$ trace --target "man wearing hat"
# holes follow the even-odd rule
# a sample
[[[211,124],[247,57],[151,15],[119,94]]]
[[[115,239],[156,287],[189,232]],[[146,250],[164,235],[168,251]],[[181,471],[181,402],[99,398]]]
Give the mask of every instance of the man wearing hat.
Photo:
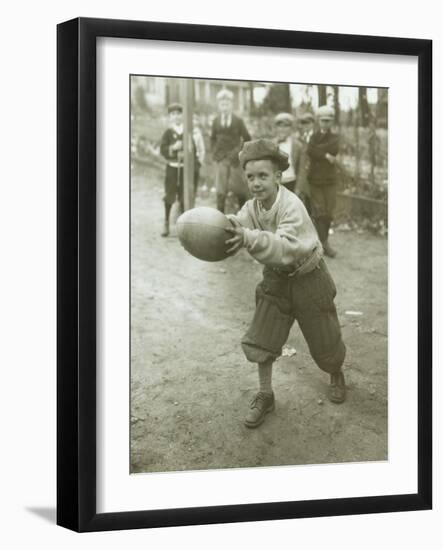
[[[282,184],[292,192],[294,192],[298,177],[299,165],[301,151],[302,145],[293,133],[294,116],[291,113],[282,112],[277,114],[274,120],[276,135],[275,139],[280,150],[288,156],[289,166],[282,174]]]
[[[243,120],[233,113],[233,92],[223,88],[217,95],[218,114],[213,121],[211,135],[211,149],[213,158],[215,162],[215,167],[217,202],[217,208],[224,213],[226,197],[229,190],[234,192],[241,208],[248,196],[247,188],[243,181],[238,160],[238,154],[242,147],[243,143],[251,139]]]
[[[309,214],[311,214],[310,197],[310,188],[308,179],[310,160],[307,149],[308,149],[308,145],[314,131],[314,125],[315,119],[312,113],[306,112],[297,117],[297,121],[299,133],[299,141],[301,145],[297,175],[297,194],[303,202]]]
[[[315,224],[326,255],[330,257],[336,257],[336,252],[330,245],[328,239],[330,226],[333,218],[336,202],[337,185],[338,181],[336,167],[336,159],[339,149],[339,136],[331,131],[334,118],[334,111],[331,107],[324,105],[317,110],[317,117],[320,129],[312,135],[308,145],[308,152],[310,163],[308,176],[310,192],[311,214]]]
[[[168,106],[168,116],[169,126],[162,136],[160,147],[160,151],[166,162],[166,168],[164,184],[164,191],[165,219],[163,231],[161,235],[166,238],[169,234],[169,220],[171,208],[178,197],[180,203],[181,211],[184,211],[183,198],[183,127],[182,120],[183,106],[177,103],[173,103]]]
[[[226,230],[231,236],[226,242],[229,254],[234,254],[243,247],[259,262],[264,264],[263,279],[256,288],[256,308],[250,327],[242,339],[242,347],[247,360],[258,364],[259,390],[252,401],[244,423],[249,428],[257,428],[265,419],[265,415],[275,409],[275,400],[272,385],[272,365],[281,353],[295,319],[299,325],[314,360],[319,367],[330,375],[329,398],[334,404],[345,401],[346,391],[342,367],[346,351],[334,302],[336,291],[335,285],[323,259],[323,250],[314,226],[301,200],[281,184],[282,175],[289,165],[288,155],[281,151],[273,140],[261,139],[245,143],[239,155],[240,163],[252,197],[236,215],[228,215],[233,227]]]

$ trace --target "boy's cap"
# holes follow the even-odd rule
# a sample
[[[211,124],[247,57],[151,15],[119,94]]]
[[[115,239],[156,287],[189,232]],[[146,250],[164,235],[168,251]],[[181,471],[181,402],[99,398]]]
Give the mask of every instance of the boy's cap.
[[[316,114],[319,119],[334,119],[334,117],[335,113],[333,108],[326,105],[322,105],[324,106],[319,107]]]
[[[284,112],[280,112],[282,113],[277,114],[274,119],[274,123],[277,125],[285,125],[289,126],[293,124],[294,120],[294,118],[292,114]]]
[[[279,168],[283,173],[289,166],[289,158],[287,154],[281,151],[276,143],[269,139],[257,139],[257,140],[245,142],[242,149],[239,154],[239,160],[243,170],[246,164],[246,163],[252,160],[259,160],[270,159],[276,162]]]
[[[223,89],[219,91],[216,96],[216,100],[218,101],[226,99],[233,101],[234,95],[230,90],[226,89]]]
[[[302,123],[309,122],[314,122],[314,117],[312,113],[308,112],[306,112],[298,117],[298,121]]]
[[[177,103],[172,103],[168,106],[167,111],[168,109],[168,115],[169,113],[177,111],[181,113],[183,112],[183,107],[181,104]]]

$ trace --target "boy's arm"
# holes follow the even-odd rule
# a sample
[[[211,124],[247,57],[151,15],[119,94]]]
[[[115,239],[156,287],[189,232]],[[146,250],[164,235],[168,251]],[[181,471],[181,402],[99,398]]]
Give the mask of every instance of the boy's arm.
[[[238,222],[239,225],[244,228],[248,228],[252,229],[254,226],[252,218],[250,214],[248,205],[246,202],[241,209],[235,214],[227,214],[226,217],[233,222]]]
[[[160,147],[160,152],[163,157],[167,160],[177,160],[176,149],[171,148],[174,146],[170,130],[166,130],[163,135],[161,140]]]
[[[339,137],[336,135],[332,135],[330,140],[327,143],[317,144],[311,139],[308,146],[308,152],[311,158],[318,159],[325,159],[327,153],[334,156],[338,155],[339,149]]]
[[[283,214],[277,229],[276,233],[245,228],[243,231],[244,235],[244,246],[255,259],[264,264],[274,267],[283,267],[297,264],[311,254],[318,242],[317,233],[302,203],[298,204],[292,204],[287,207]]]
[[[226,252],[230,255],[236,254],[245,244],[244,236],[245,228],[251,228],[254,226],[252,218],[250,214],[248,205],[246,202],[241,209],[236,215],[230,214],[225,216],[230,220],[232,227],[226,229],[227,237],[226,244],[228,248]]]

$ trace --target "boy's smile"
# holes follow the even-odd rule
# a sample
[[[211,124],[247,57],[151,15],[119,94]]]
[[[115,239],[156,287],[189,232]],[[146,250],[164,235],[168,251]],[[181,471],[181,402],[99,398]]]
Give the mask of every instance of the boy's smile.
[[[278,193],[278,186],[281,181],[281,171],[277,169],[272,161],[267,159],[253,160],[247,162],[244,169],[245,176],[249,190],[254,197],[261,202],[265,209],[270,209],[275,201]]]

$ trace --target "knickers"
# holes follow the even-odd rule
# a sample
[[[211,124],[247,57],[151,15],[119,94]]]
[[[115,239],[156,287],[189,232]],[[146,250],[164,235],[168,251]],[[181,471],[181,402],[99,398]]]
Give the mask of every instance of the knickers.
[[[341,367],[345,357],[346,349],[342,339],[340,326],[334,302],[336,291],[335,285],[324,261],[322,259],[317,267],[307,274],[297,277],[289,277],[268,267],[264,267],[263,280],[256,288],[256,308],[252,322],[242,341],[242,347],[248,361],[260,363],[275,359],[281,355],[282,349],[287,340],[293,323],[297,320],[313,359],[321,369],[329,373],[337,372]]]

